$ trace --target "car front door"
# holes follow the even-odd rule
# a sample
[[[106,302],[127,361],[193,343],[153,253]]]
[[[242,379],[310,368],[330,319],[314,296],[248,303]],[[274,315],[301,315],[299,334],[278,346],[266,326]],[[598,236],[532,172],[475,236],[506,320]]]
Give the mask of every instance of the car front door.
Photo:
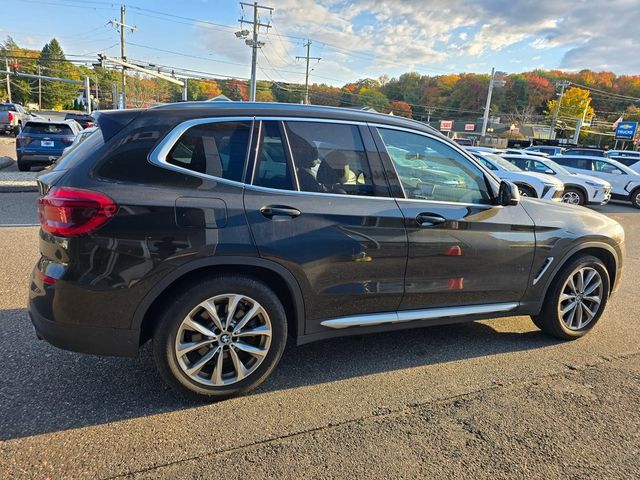
[[[409,245],[405,291],[401,309],[405,310],[468,305],[496,304],[513,306],[520,300],[529,283],[535,250],[534,224],[521,205],[503,207],[494,204],[493,193],[482,169],[457,149],[429,134],[387,127],[378,126],[372,129],[391,182],[399,181],[401,188],[398,201],[404,215]]]
[[[625,188],[629,182],[629,176],[623,171],[618,168],[613,164],[605,160],[597,160],[590,160],[592,167],[592,172],[588,172],[608,182],[612,185],[612,193],[618,198],[627,198],[629,195]]]
[[[244,197],[246,213],[260,256],[283,266],[294,275],[303,292],[306,321],[305,334],[327,331],[319,324],[323,320],[352,315],[396,311],[402,299],[407,255],[407,243],[402,212],[390,193],[379,156],[369,130],[362,124],[296,119],[260,121],[254,162]]]

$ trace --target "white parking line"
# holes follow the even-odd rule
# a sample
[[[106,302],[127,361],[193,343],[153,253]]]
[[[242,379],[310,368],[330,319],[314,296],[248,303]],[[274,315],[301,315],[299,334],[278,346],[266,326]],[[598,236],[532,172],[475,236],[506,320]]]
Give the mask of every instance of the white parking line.
[[[14,227],[35,227],[40,225],[38,224],[0,224],[0,228],[3,227],[9,228]]]

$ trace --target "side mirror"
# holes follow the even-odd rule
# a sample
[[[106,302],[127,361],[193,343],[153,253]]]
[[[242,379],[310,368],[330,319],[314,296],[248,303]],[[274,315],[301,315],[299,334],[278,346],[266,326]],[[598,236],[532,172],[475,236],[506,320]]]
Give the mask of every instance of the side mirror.
[[[549,169],[546,169],[544,173],[550,175],[554,175],[556,174],[553,170]]]
[[[622,171],[618,169],[615,169],[611,172],[616,175],[621,175],[622,173]]]
[[[511,206],[518,205],[520,201],[520,194],[517,186],[511,182],[503,180],[500,184],[498,196],[498,204],[504,206]]]

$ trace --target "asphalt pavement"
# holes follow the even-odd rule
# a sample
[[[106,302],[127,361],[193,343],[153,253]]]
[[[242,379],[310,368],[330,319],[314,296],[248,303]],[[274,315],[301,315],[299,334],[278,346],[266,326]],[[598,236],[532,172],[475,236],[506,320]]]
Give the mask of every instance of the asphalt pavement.
[[[272,377],[252,395],[208,405],[187,402],[171,393],[156,374],[148,344],[136,359],[105,358],[62,351],[36,339],[25,309],[29,274],[37,258],[37,227],[0,227],[0,353],[0,478],[111,478],[121,476],[153,478],[420,478],[637,478],[640,467],[640,326],[636,308],[638,271],[640,267],[640,212],[621,203],[596,208],[624,224],[628,255],[621,287],[598,326],[584,339],[564,343],[542,335],[526,317],[518,317],[325,341],[288,349]],[[0,194],[0,226],[33,222],[34,194],[4,194]]]

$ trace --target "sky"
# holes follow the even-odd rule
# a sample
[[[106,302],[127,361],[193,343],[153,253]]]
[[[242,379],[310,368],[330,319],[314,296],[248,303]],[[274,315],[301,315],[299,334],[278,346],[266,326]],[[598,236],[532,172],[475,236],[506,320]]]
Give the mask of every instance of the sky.
[[[261,5],[273,7],[273,11],[260,10],[260,21],[272,27],[260,29],[260,38],[265,44],[258,53],[258,79],[304,83],[305,62],[294,57],[306,55],[306,39],[311,40],[311,56],[322,58],[311,62],[310,82],[339,86],[366,77],[376,78],[384,74],[394,78],[409,70],[431,75],[466,72],[490,73],[492,67],[504,72],[521,72],[540,68],[573,71],[584,69],[613,71],[617,74],[640,74],[640,0],[537,0],[393,0],[261,0]],[[130,60],[200,71],[212,76],[250,77],[251,49],[233,34],[240,29],[238,18],[252,19],[254,9],[229,0],[132,0],[127,3],[126,24],[136,26],[135,32],[127,32],[127,56]],[[95,56],[98,51],[115,57],[120,55],[118,30],[107,22],[120,17],[120,3],[84,0],[1,0],[5,5],[0,26],[0,39],[10,35],[23,47],[38,49],[55,36],[67,55]]]

